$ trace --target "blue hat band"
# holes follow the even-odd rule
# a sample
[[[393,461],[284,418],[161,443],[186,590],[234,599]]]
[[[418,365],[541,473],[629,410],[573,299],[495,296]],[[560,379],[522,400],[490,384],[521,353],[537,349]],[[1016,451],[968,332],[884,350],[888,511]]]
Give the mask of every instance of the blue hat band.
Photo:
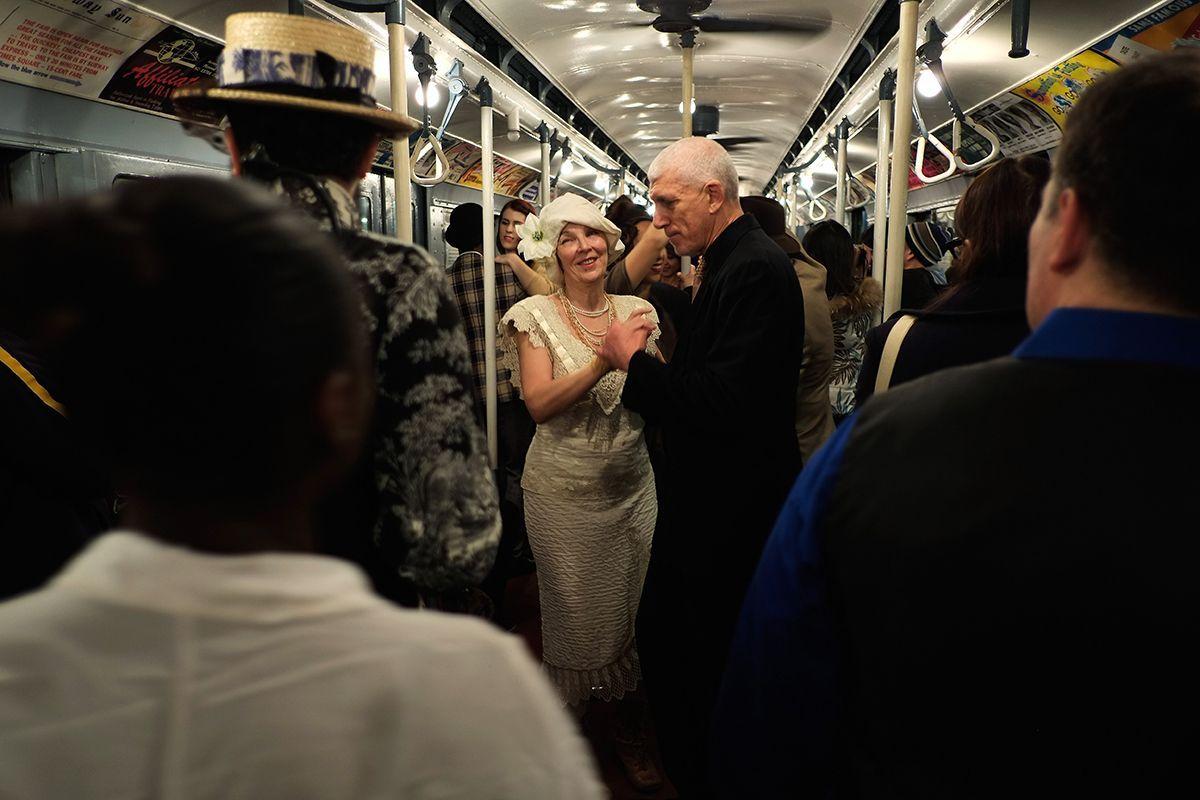
[[[236,48],[222,52],[219,65],[220,85],[226,88],[263,88],[264,84],[276,87],[288,85],[311,90],[350,90],[367,97],[373,97],[375,77],[372,67],[340,61],[325,52],[301,53],[249,48]]]

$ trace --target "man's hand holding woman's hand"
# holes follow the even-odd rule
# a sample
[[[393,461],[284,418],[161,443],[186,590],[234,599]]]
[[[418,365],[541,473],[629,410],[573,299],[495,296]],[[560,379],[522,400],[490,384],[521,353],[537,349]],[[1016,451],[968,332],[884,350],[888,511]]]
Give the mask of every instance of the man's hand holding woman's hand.
[[[626,321],[613,320],[602,346],[596,353],[610,368],[627,371],[631,359],[634,354],[645,349],[649,337],[656,327],[655,323],[645,317],[651,309],[642,309],[634,312]]]

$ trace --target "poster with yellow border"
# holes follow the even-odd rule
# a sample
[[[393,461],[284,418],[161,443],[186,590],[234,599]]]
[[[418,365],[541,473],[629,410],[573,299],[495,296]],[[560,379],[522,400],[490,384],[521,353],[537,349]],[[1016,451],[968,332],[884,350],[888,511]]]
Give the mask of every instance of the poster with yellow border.
[[[1067,115],[1084,91],[1100,77],[1119,68],[1116,62],[1092,50],[1086,50],[1057,65],[1014,90],[1016,94],[1029,100],[1047,112],[1061,129]]]
[[[1200,0],[1173,0],[1120,32],[1097,44],[1092,48],[1125,65],[1144,56],[1172,49],[1177,42],[1185,40],[1200,40]]]

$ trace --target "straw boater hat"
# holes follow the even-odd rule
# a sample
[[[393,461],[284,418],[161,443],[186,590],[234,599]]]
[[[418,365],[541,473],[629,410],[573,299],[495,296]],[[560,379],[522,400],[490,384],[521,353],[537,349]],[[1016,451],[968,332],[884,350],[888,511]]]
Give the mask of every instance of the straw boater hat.
[[[580,224],[602,233],[608,244],[608,265],[612,264],[625,249],[620,239],[621,230],[603,215],[597,207],[579,195],[568,193],[560,196],[545,206],[541,215],[529,214],[523,224],[518,227],[519,240],[518,249],[523,258],[535,260],[549,272],[557,267],[555,252],[559,236],[566,224]]]
[[[226,44],[218,65],[219,86],[194,86],[176,90],[171,97],[177,112],[186,119],[209,120],[213,113],[222,117],[229,105],[242,104],[300,109],[346,116],[374,124],[381,132],[402,135],[416,130],[420,124],[411,117],[379,108],[374,98],[374,47],[367,34],[345,25],[294,15],[270,13],[238,13],[226,19]]]

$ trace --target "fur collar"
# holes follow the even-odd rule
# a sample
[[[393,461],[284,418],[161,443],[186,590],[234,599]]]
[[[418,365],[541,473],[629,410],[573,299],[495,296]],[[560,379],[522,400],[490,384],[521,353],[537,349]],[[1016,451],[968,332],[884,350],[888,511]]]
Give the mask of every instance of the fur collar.
[[[871,277],[866,277],[850,295],[840,295],[830,299],[829,304],[831,315],[835,319],[840,317],[855,316],[868,311],[874,311],[882,307],[883,301],[883,294],[882,287],[878,281]]]

